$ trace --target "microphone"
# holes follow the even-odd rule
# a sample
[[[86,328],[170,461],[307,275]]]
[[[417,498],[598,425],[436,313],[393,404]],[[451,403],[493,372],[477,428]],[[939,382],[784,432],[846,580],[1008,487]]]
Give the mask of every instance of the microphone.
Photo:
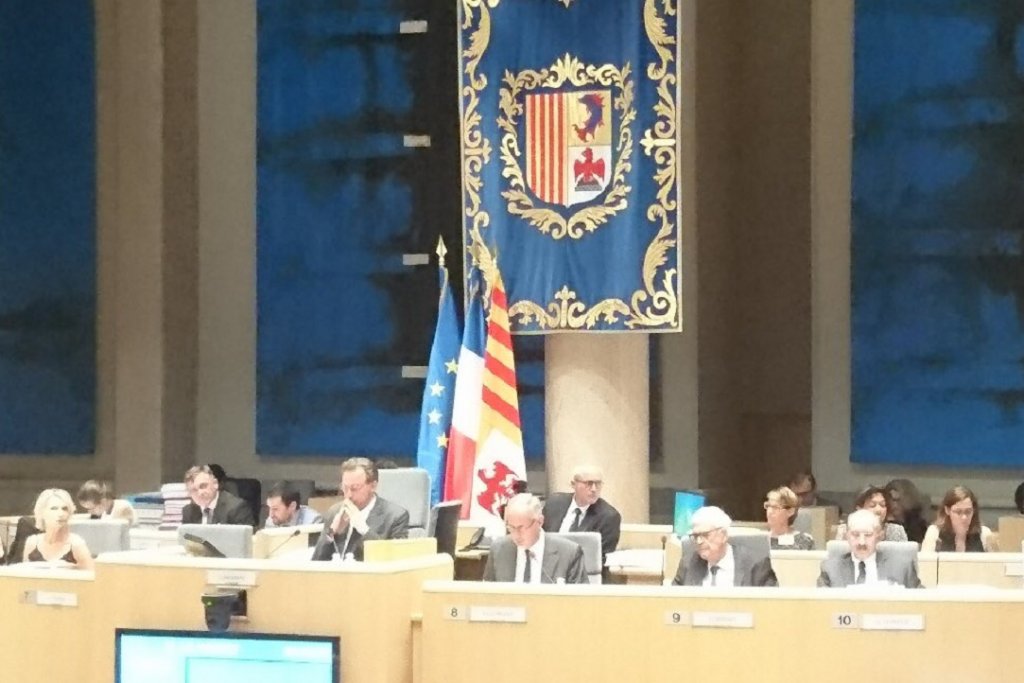
[[[665,555],[667,544],[668,535],[662,535],[661,538],[662,560],[661,567],[660,584],[664,586],[665,580]]]
[[[289,541],[295,537],[300,535],[301,531],[300,529],[296,528],[282,540],[277,544],[271,550],[267,552],[266,557],[268,560]]]

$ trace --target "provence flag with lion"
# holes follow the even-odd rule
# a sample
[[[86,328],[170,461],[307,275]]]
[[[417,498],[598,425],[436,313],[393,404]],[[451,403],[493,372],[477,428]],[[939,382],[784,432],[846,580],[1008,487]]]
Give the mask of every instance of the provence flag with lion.
[[[513,333],[543,333],[569,331],[677,331],[681,328],[679,249],[679,38],[677,0],[460,0],[460,52],[463,213],[466,271],[477,264],[490,284],[499,266],[506,285],[510,323]]]

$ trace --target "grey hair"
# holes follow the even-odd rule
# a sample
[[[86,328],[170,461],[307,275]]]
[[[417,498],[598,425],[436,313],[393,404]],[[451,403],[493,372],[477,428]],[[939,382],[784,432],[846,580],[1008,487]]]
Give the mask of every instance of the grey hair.
[[[732,521],[728,514],[723,511],[720,507],[714,506],[706,506],[700,508],[693,513],[690,520],[692,526],[703,526],[705,525],[716,528],[727,529],[731,526]]]

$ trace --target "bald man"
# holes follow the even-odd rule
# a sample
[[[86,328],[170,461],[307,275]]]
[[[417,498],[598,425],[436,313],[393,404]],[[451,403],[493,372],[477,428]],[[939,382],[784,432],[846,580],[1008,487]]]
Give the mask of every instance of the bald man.
[[[600,468],[592,465],[580,465],[574,469],[570,485],[573,492],[553,493],[547,499],[543,507],[544,531],[562,533],[575,531],[600,533],[602,540],[602,566],[605,557],[616,549],[620,537],[621,515],[617,510],[601,497],[603,482],[603,473]]]

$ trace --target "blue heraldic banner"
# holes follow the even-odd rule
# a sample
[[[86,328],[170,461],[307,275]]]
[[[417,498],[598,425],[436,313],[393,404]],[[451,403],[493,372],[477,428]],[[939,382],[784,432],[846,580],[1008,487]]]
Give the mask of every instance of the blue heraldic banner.
[[[576,331],[678,331],[681,325],[679,251],[678,15],[675,0],[462,0],[460,8],[461,111],[466,273],[475,259],[491,283],[499,267],[507,288],[512,329],[519,334]]]

